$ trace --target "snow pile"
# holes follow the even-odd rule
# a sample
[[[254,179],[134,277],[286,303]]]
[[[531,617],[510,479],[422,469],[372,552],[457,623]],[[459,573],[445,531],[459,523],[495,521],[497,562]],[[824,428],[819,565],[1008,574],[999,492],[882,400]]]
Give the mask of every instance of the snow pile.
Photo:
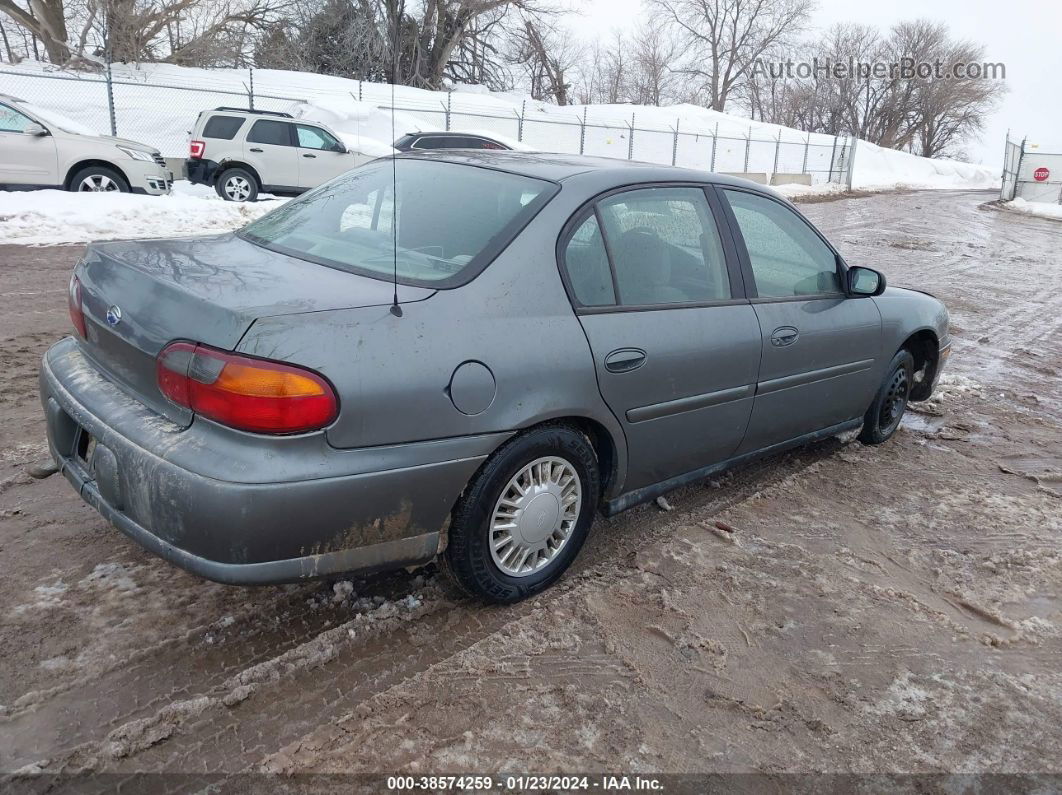
[[[865,189],[884,188],[953,189],[957,188],[976,189],[998,189],[1000,177],[996,170],[989,167],[942,159],[923,158],[909,153],[885,148],[859,140],[856,155],[856,166],[852,187]]]
[[[254,71],[255,107],[322,121],[338,133],[349,146],[367,154],[389,154],[391,141],[408,132],[445,129],[448,107],[451,130],[487,134],[524,149],[597,155],[664,163],[727,172],[812,172],[816,183],[827,182],[840,157],[835,138],[751,120],[688,104],[663,107],[625,105],[555,106],[515,93],[492,93],[476,86],[457,86],[452,93],[361,81],[310,73],[263,69]],[[118,134],[158,146],[166,157],[185,157],[189,132],[201,110],[222,106],[246,106],[249,74],[245,69],[199,69],[166,64],[113,65]],[[857,145],[854,188],[989,188],[998,186],[997,169],[944,160],[932,160],[862,142]],[[5,66],[0,76],[0,92],[21,96],[102,133],[109,130],[105,85],[97,76],[81,77],[79,86],[72,81],[45,80],[32,76],[57,71],[48,64],[27,61]],[[391,115],[392,101],[400,110]]]
[[[1062,204],[1058,204],[1042,202],[1030,202],[1023,198],[1019,197],[1008,202],[1004,202],[1001,206],[1007,209],[1039,217],[1062,220]]]
[[[45,245],[105,240],[195,235],[229,231],[240,227],[278,206],[282,200],[268,200],[250,204],[224,202],[212,192],[187,191],[159,197],[116,193],[75,193],[53,190],[26,192],[0,192],[0,242],[10,244]]]

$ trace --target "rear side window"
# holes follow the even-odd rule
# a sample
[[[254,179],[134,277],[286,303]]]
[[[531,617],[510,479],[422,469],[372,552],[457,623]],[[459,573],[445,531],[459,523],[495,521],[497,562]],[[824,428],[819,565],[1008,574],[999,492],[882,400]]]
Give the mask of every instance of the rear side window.
[[[247,136],[247,142],[284,146],[291,146],[290,124],[268,120],[258,120],[253,125]]]
[[[591,215],[582,222],[569,239],[564,252],[564,261],[571,288],[578,302],[584,306],[603,306],[616,304],[616,299],[611,270],[603,239],[596,215]]]
[[[240,117],[222,116],[213,116],[207,122],[203,129],[202,136],[206,138],[210,138],[228,140],[232,140],[243,124],[244,119]]]
[[[606,198],[598,203],[621,305],[648,305],[704,302],[731,299],[731,293],[724,253],[716,225],[703,191],[699,188],[669,187],[632,190]]]
[[[798,214],[777,201],[750,193],[726,189],[723,193],[731,206],[747,250],[759,297],[786,297],[841,293],[841,287],[834,253]]]

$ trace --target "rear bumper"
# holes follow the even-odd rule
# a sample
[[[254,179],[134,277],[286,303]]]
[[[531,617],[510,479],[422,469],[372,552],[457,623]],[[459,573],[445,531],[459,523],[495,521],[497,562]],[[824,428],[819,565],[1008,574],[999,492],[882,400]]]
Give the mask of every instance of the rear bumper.
[[[213,186],[216,177],[219,163],[211,160],[189,158],[185,160],[184,169],[184,177],[193,184],[201,184]]]
[[[452,506],[483,459],[506,434],[345,451],[330,448],[321,433],[283,439],[234,432],[198,418],[185,430],[155,414],[103,377],[69,338],[50,348],[41,365],[40,386],[51,452],[65,477],[84,500],[127,535],[166,560],[208,579],[237,585],[287,582],[345,572],[366,572],[427,562],[435,556]]]

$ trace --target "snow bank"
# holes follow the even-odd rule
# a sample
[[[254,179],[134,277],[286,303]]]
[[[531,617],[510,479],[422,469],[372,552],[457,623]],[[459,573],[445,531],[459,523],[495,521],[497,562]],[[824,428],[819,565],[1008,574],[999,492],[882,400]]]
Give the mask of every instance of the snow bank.
[[[228,231],[239,227],[275,208],[282,200],[273,199],[250,204],[226,203],[209,191],[190,191],[183,193],[179,187],[177,193],[160,197],[113,193],[75,193],[53,190],[25,192],[0,192],[0,242],[12,244],[44,245],[118,239],[171,237]]]
[[[1040,217],[1053,219],[1062,220],[1062,204],[1058,204],[1042,202],[1031,202],[1019,197],[1011,201],[1002,203],[1001,207],[1011,210]]]
[[[886,188],[947,189],[965,188],[970,189],[995,189],[999,187],[1000,177],[998,169],[944,159],[934,159],[921,157],[908,153],[885,148],[863,141],[858,141],[855,161],[856,165],[852,187],[863,189]]]

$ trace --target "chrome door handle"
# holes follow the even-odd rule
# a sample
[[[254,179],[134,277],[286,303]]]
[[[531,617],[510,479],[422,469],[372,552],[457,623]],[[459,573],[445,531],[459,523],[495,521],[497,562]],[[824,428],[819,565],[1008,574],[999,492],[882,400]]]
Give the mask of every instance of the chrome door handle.
[[[611,352],[604,358],[604,366],[607,371],[614,373],[623,373],[635,370],[642,366],[647,358],[646,352],[636,348],[623,348]]]
[[[260,153],[264,151],[260,148],[251,148],[250,147],[249,152]]]
[[[316,155],[307,153],[304,153],[303,156],[305,158],[316,158]]]
[[[799,331],[794,327],[788,326],[776,329],[772,334],[770,339],[772,344],[777,347],[782,347],[790,345],[796,342],[799,336]]]

